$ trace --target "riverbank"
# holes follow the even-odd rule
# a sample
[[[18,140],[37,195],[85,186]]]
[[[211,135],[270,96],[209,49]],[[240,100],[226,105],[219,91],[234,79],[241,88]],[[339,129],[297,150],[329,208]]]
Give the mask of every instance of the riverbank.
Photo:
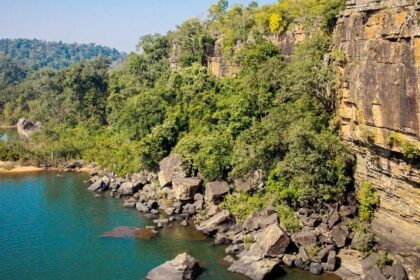
[[[35,166],[24,166],[19,164],[15,162],[4,162],[0,161],[0,174],[5,173],[9,173],[7,174],[14,173],[23,173],[40,172],[45,170],[45,169]]]

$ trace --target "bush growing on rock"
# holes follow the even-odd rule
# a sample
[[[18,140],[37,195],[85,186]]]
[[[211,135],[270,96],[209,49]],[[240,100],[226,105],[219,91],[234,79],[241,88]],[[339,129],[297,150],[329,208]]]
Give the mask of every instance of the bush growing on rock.
[[[359,211],[359,216],[362,221],[366,222],[370,222],[374,216],[374,212],[379,203],[379,196],[376,192],[373,186],[370,182],[366,181],[362,182],[362,183],[358,192],[358,199],[360,204]]]

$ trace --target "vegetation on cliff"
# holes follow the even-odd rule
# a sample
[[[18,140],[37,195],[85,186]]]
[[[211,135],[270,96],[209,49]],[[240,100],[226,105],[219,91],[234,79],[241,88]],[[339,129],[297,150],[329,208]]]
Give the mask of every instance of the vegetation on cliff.
[[[352,156],[337,135],[332,113],[334,109],[336,69],[325,61],[325,55],[331,52],[330,34],[336,14],[345,2],[340,0],[307,1],[293,0],[281,1],[277,4],[259,7],[254,2],[247,6],[235,5],[228,9],[227,2],[222,0],[209,9],[209,16],[204,22],[197,19],[188,20],[166,35],[149,35],[140,39],[137,53],[131,53],[120,67],[110,69],[108,60],[100,59],[80,62],[62,70],[43,69],[23,78],[20,83],[2,92],[1,106],[3,118],[13,122],[18,115],[46,123],[44,129],[25,144],[23,157],[49,164],[75,158],[83,158],[109,168],[121,175],[143,169],[155,169],[159,161],[174,150],[183,156],[190,176],[199,174],[207,181],[221,179],[231,181],[256,170],[262,170],[269,182],[266,193],[246,194],[225,203],[228,208],[239,207],[235,200],[247,201],[247,207],[258,207],[275,198],[285,217],[289,217],[287,207],[320,203],[343,198],[350,183]],[[237,65],[240,70],[234,77],[216,78],[207,68],[209,57],[213,54],[216,40],[222,41],[222,55]],[[305,31],[306,40],[296,45],[292,56],[286,58],[270,38],[278,36],[294,28],[299,23]],[[232,209],[239,216],[245,216],[250,209]],[[176,52],[176,71],[169,67]],[[296,228],[294,221],[290,220],[289,228]]]

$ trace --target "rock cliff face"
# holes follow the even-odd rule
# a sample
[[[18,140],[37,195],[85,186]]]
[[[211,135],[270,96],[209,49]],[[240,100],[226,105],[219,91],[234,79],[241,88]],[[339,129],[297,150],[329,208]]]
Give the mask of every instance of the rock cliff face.
[[[345,56],[345,61],[341,66],[343,76],[339,106],[339,112],[342,136],[354,145],[357,156],[357,164],[355,174],[356,183],[368,180],[374,184],[380,195],[380,208],[374,221],[374,230],[382,245],[395,252],[418,259],[420,254],[420,164],[418,159],[408,157],[402,153],[401,145],[392,145],[392,139],[420,148],[420,0],[347,0],[345,10],[338,20],[335,33],[336,45]]]

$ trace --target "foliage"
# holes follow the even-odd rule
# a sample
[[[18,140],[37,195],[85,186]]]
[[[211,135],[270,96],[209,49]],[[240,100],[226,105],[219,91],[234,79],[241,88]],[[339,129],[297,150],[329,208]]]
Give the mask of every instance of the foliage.
[[[103,57],[115,61],[123,60],[124,55],[116,50],[106,47],[93,44],[69,44],[61,42],[49,42],[33,39],[35,40],[21,39],[0,39],[0,54],[14,61],[18,66],[23,68],[27,71],[33,71],[45,67],[50,67],[60,69],[67,67],[76,62],[92,59],[98,57]]]
[[[370,222],[372,219],[374,215],[374,211],[379,204],[379,196],[370,182],[366,181],[362,182],[362,183],[358,192],[358,199],[360,204],[359,211],[359,216],[362,221],[366,222]]]
[[[276,207],[278,218],[283,229],[290,233],[295,233],[300,231],[301,229],[301,225],[299,220],[294,212],[290,207],[285,204],[278,204]]]
[[[388,252],[381,252],[379,255],[379,257],[376,264],[378,265],[378,267],[382,269],[383,268],[386,266],[389,266],[393,264],[393,260],[388,254]]]
[[[409,159],[413,160],[418,159],[420,158],[420,148],[413,143],[408,140],[403,139],[398,135],[395,133],[393,133],[389,136],[388,143],[392,148],[395,145],[399,147],[403,155]]]
[[[232,194],[228,194],[220,205],[221,209],[227,209],[234,215],[237,220],[242,221],[244,220],[255,211],[260,210],[267,206],[267,202],[264,196],[260,194],[255,194],[253,195],[245,193],[236,193]]]
[[[349,224],[353,232],[355,232],[355,235],[352,241],[352,247],[357,250],[366,254],[368,254],[373,248],[375,244],[374,236],[372,232],[371,231],[369,223],[359,220],[361,219],[356,219]]]

